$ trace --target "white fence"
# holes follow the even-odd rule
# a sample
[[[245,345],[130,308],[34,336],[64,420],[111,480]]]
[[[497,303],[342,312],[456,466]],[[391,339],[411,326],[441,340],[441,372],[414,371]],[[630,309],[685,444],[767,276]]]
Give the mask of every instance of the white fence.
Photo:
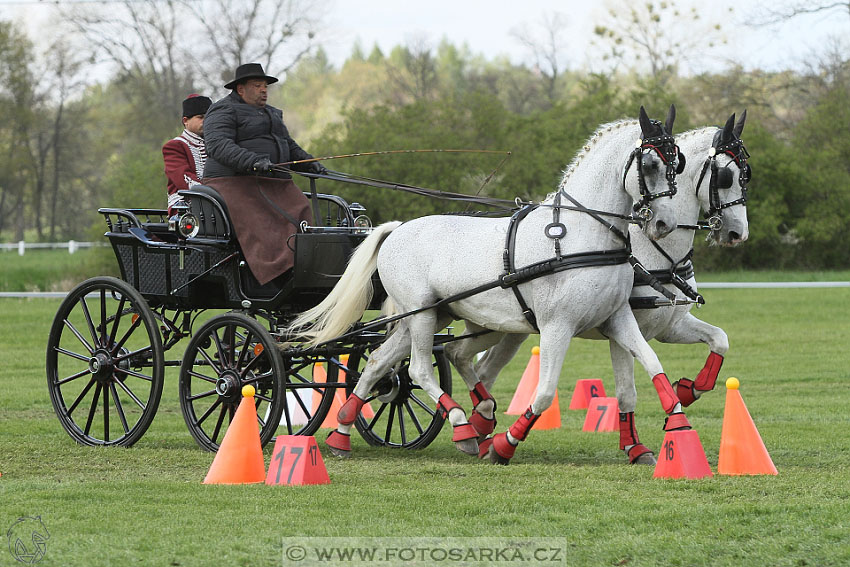
[[[101,242],[79,242],[72,240],[66,242],[46,243],[39,243],[20,241],[16,243],[0,243],[0,250],[8,251],[9,250],[17,250],[19,255],[23,256],[27,249],[67,249],[71,255],[81,248],[89,248],[94,247],[105,246],[108,244]]]

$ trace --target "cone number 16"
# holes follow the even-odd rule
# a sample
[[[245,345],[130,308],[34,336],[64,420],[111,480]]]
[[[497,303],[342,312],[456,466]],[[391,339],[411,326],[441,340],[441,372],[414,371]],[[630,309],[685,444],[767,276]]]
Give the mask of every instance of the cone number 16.
[[[673,461],[674,457],[674,440],[670,439],[664,442],[663,446],[665,454],[666,461]]]

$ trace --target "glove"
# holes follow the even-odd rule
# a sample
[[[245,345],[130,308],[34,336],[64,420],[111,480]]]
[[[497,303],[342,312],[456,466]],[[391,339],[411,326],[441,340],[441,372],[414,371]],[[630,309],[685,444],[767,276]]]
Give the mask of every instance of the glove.
[[[310,173],[322,175],[327,175],[328,171],[326,167],[319,162],[316,161],[309,164],[308,171]]]
[[[267,174],[271,172],[272,164],[269,158],[261,158],[254,163],[252,167],[253,172],[261,174]]]

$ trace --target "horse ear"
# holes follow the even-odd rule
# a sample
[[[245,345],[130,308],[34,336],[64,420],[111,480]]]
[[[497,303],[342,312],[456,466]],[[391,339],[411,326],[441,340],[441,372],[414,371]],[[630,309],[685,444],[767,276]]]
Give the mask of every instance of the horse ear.
[[[668,134],[672,135],[673,131],[673,125],[675,120],[676,114],[676,109],[674,104],[671,104],[665,123],[665,126]]]
[[[742,113],[739,120],[738,120],[733,129],[733,133],[736,137],[740,138],[742,132],[745,124],[747,112],[746,108]]]
[[[727,120],[726,124],[724,125],[721,137],[721,143],[725,143],[731,140],[733,135],[733,130],[735,123],[735,114],[733,113]]]
[[[650,120],[645,110],[644,106],[641,106],[639,113],[639,121],[642,131],[643,137],[649,136],[652,131],[652,125]]]

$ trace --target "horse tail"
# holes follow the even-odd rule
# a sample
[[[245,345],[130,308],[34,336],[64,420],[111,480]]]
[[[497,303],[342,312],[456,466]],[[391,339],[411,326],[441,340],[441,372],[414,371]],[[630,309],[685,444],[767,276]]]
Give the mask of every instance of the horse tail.
[[[364,314],[373,296],[372,276],[377,270],[378,252],[385,239],[402,223],[397,220],[379,225],[356,249],[339,281],[324,300],[316,306],[299,315],[286,329],[298,338],[305,339],[308,345],[315,345],[342,335]]]

